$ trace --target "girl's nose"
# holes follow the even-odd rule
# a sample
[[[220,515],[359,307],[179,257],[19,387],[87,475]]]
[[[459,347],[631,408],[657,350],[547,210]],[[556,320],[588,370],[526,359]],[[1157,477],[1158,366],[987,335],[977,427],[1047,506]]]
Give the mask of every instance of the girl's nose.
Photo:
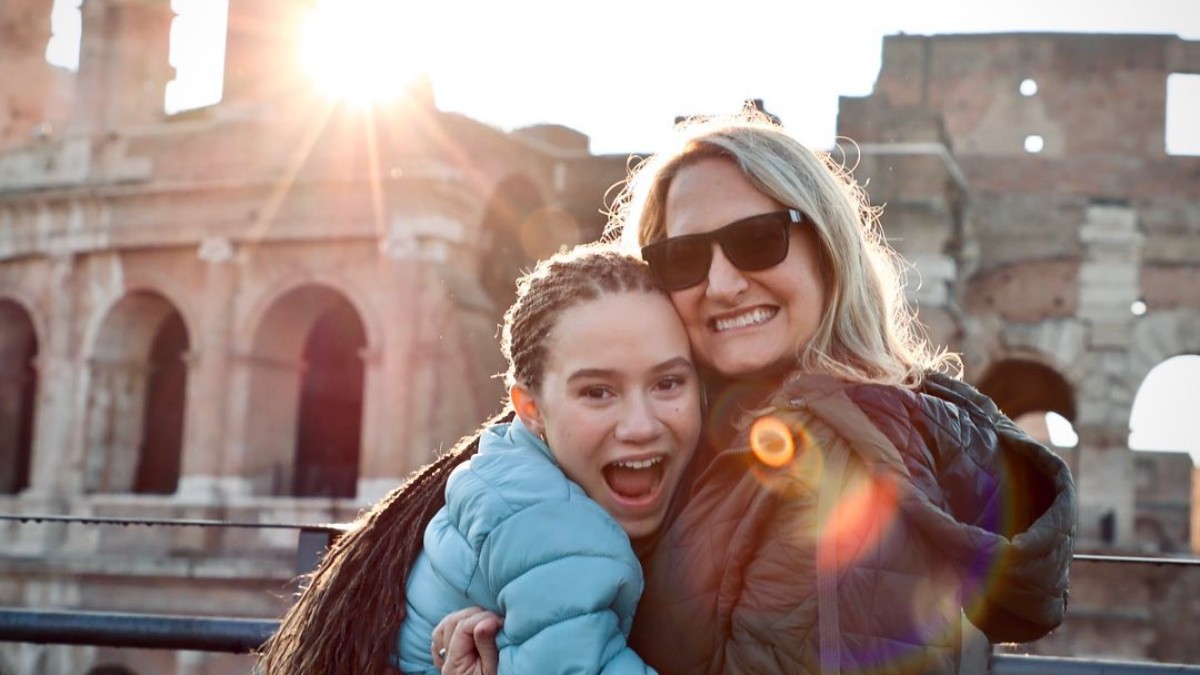
[[[638,444],[647,442],[657,437],[661,428],[661,422],[658,418],[647,396],[639,395],[630,398],[628,403],[622,412],[622,416],[617,425],[616,432],[617,439],[625,442]]]

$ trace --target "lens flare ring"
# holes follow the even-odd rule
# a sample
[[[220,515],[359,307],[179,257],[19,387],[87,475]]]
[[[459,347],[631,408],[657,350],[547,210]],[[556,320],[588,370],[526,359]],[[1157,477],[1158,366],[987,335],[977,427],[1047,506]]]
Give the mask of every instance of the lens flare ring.
[[[793,461],[796,455],[796,443],[791,430],[787,424],[774,416],[764,416],[754,421],[750,429],[749,437],[750,449],[759,462],[769,467],[777,469],[784,467]]]

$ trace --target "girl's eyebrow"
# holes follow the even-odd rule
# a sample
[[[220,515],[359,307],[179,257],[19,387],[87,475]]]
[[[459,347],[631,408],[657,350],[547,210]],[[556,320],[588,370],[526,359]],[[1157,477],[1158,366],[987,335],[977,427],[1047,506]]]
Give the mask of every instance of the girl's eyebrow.
[[[595,368],[583,368],[573,372],[567,379],[568,384],[580,379],[597,379],[612,378],[618,375],[617,369]],[[677,356],[652,367],[651,372],[657,373],[682,368],[693,369],[692,361],[688,358],[683,356]]]
[[[651,369],[655,372],[674,370],[678,368],[694,369],[694,365],[690,359],[684,356],[677,356],[662,363]]]
[[[590,368],[583,368],[572,373],[567,379],[568,383],[581,379],[601,379],[614,377],[616,369]]]

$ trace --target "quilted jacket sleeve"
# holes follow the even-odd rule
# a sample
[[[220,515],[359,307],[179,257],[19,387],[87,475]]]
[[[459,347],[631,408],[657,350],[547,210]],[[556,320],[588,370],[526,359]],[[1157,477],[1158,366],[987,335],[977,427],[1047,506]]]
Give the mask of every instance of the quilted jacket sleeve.
[[[500,655],[499,672],[503,674],[546,673],[653,673],[625,642],[642,588],[642,572],[625,533],[599,506],[574,489],[567,500],[543,500],[516,509],[495,524],[480,548],[479,577],[472,584],[482,584],[487,594],[498,599],[498,610],[504,617],[504,645]]]
[[[1068,468],[1062,459],[1023,432],[988,398],[970,386],[941,375],[931,375],[925,386],[925,393],[952,403],[953,407],[925,406],[935,448],[940,448],[936,461],[948,508],[957,517],[1002,538],[1000,558],[987,566],[995,577],[983,586],[984,596],[968,608],[968,618],[994,642],[1029,641],[1040,638],[1061,623],[1066,612],[1069,570],[1073,555],[1076,521],[1076,492]]]

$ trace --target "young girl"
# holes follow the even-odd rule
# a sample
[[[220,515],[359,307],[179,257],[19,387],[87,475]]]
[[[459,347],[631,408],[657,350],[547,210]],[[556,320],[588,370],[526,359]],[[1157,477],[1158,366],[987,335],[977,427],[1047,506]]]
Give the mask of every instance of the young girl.
[[[699,382],[690,358],[687,336],[666,295],[655,288],[644,263],[600,248],[583,248],[542,262],[518,283],[517,299],[505,316],[501,348],[510,366],[506,378],[517,420],[485,429],[477,455],[454,471],[446,486],[446,502],[425,531],[424,549],[411,570],[406,589],[407,612],[400,633],[396,666],[405,673],[436,673],[430,638],[435,624],[449,612],[477,604],[506,616],[500,639],[500,673],[645,672],[644,663],[624,644],[642,588],[641,567],[628,541],[652,534],[662,521],[668,501],[698,440],[700,421]]]
[[[640,565],[631,544],[656,532],[700,435],[700,388],[685,332],[665,293],[657,289],[644,262],[604,246],[590,245],[545,260],[518,282],[517,299],[505,315],[501,347],[509,365],[506,378],[515,419],[490,425],[450,455],[478,453],[455,468],[445,483],[445,503],[424,531],[423,549],[406,572],[403,621],[397,632],[378,634],[379,643],[388,642],[391,665],[405,673],[436,673],[442,664],[430,637],[435,624],[449,612],[476,604],[506,617],[499,638],[499,673],[645,672],[649,670],[625,643],[643,585]],[[264,650],[263,673],[334,672],[380,672],[376,653],[339,654],[339,637],[365,630],[389,630],[366,575],[391,581],[395,570],[371,568],[383,545],[365,547],[364,531],[372,538],[379,514],[438,485],[425,471],[376,508],[336,545]],[[350,609],[358,603],[367,622],[360,626]]]

